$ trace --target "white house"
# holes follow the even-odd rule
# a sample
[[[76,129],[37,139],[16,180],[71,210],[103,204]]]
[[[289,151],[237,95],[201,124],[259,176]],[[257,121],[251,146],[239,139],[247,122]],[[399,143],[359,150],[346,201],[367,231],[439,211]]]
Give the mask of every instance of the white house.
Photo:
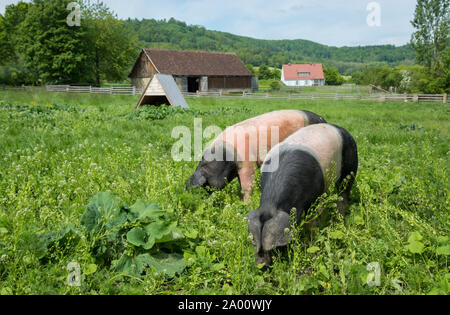
[[[287,86],[324,86],[325,84],[325,79],[322,64],[289,64],[287,65],[283,65],[282,70],[281,81]]]

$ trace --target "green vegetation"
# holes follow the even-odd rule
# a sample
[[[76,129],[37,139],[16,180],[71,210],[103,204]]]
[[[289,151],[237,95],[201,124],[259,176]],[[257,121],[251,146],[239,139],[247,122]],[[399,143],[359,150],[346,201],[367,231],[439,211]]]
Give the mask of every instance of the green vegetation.
[[[255,66],[268,65],[279,68],[282,64],[295,63],[323,63],[328,66],[337,67],[341,73],[348,75],[369,65],[383,65],[396,66],[402,64],[413,64],[415,58],[414,51],[410,45],[399,47],[387,45],[360,47],[332,47],[305,40],[260,40],[217,31],[210,31],[200,26],[190,25],[172,18],[168,20],[143,19],[143,20],[130,19],[125,22],[133,28],[139,39],[145,47],[152,48],[213,51],[236,52],[245,64],[251,64]]]
[[[450,17],[450,0],[418,0],[413,21],[411,22],[416,30],[411,39],[411,43],[416,52],[417,60],[419,63],[435,70],[437,70],[443,66],[443,53],[449,45]]]
[[[35,0],[30,3],[21,2],[6,6],[5,13],[0,19],[0,52],[5,52],[5,58],[0,59],[0,64],[4,65],[0,70],[0,83],[11,85],[29,84],[27,85],[60,84],[68,83],[73,84],[95,84],[99,86],[103,80],[121,81],[125,79],[136,57],[137,45],[135,38],[126,27],[124,22],[117,19],[115,15],[102,3],[82,1],[81,21],[79,26],[69,26],[67,22],[70,12],[66,9],[71,1],[67,0],[39,1]]]
[[[418,0],[414,18],[411,22],[416,31],[412,34],[411,44],[416,53],[417,59],[420,65],[407,66],[403,65],[392,68],[386,66],[368,67],[364,70],[353,74],[352,82],[359,84],[380,86],[386,90],[392,87],[401,93],[450,93],[450,43],[449,38],[450,22],[449,18],[450,12],[450,0]]]
[[[324,74],[327,86],[328,85],[342,85],[345,81],[336,68],[335,68],[329,67],[331,68],[325,68],[324,70]]]
[[[449,106],[441,103],[391,103],[340,101],[306,101],[188,98],[190,110],[144,108],[136,112],[137,97],[0,91],[0,256],[0,294],[336,294],[447,294],[450,278],[448,268],[449,242],[449,163],[450,139]],[[324,200],[325,210],[331,218],[306,229],[297,229],[291,249],[277,255],[273,266],[265,271],[258,269],[246,222],[246,215],[259,206],[259,179],[249,205],[242,203],[237,179],[224,190],[209,194],[202,190],[185,192],[185,181],[197,166],[195,162],[174,162],[171,157],[172,146],[177,140],[170,137],[174,126],[187,126],[192,131],[195,117],[203,119],[203,127],[217,125],[222,128],[265,112],[286,108],[305,109],[321,114],[329,121],[346,128],[353,134],[359,146],[360,166],[349,209],[345,221],[336,216],[335,196],[332,191]],[[76,261],[81,267],[81,287],[67,287],[68,265]],[[369,286],[367,281],[376,279],[366,266],[375,261],[381,268],[380,286]]]

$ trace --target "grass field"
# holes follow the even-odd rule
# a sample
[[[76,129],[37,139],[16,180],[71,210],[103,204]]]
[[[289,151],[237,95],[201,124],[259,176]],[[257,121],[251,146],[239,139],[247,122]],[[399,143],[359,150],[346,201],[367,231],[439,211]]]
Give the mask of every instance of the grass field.
[[[188,99],[191,111],[145,109],[135,112],[136,97],[10,92],[0,92],[0,294],[313,294],[448,294],[449,276],[449,200],[450,106],[438,103],[389,103],[345,101],[279,101],[236,99]],[[184,192],[185,181],[196,168],[196,162],[174,162],[171,157],[172,145],[178,140],[170,137],[174,126],[186,126],[192,130],[194,117],[203,118],[203,128],[213,124],[223,128],[259,114],[280,109],[306,109],[317,113],[350,131],[358,142],[360,166],[348,214],[343,221],[336,216],[310,229],[297,231],[291,248],[277,255],[271,269],[261,270],[254,264],[255,254],[249,236],[246,219],[247,213],[259,207],[259,185],[248,206],[240,200],[238,182],[234,181],[225,190],[209,195],[203,191]],[[129,219],[133,209],[144,209],[140,200],[158,205],[165,215],[157,218],[170,225],[170,237],[154,238],[155,244],[147,251],[142,248],[149,244],[150,236],[136,237],[136,233],[151,216]],[[120,224],[109,217],[102,217],[103,227],[88,233],[83,217],[88,205],[100,205],[99,214],[105,207],[118,208],[111,193],[127,215]],[[154,255],[162,253],[179,253],[174,262],[159,260],[160,265],[132,258],[148,252]],[[67,286],[70,262],[77,262],[81,269],[81,286]],[[336,213],[335,196],[331,192],[325,201],[327,213]],[[380,266],[378,285],[367,285],[377,278],[367,266]],[[100,192],[111,192],[103,198],[91,199]],[[104,226],[121,226],[109,234]],[[69,228],[71,233],[53,233],[62,230]]]

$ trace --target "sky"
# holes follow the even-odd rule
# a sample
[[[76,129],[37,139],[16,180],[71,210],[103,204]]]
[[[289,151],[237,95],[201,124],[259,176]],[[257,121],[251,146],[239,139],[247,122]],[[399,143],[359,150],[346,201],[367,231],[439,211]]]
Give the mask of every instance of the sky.
[[[261,39],[304,39],[332,46],[357,46],[391,44],[398,46],[409,43],[413,29],[410,22],[414,14],[416,0],[276,0],[176,0],[103,0],[121,19],[132,18],[177,19],[189,24],[200,25],[210,30],[214,30]],[[19,2],[12,0],[0,0],[0,14],[3,14],[6,5]]]

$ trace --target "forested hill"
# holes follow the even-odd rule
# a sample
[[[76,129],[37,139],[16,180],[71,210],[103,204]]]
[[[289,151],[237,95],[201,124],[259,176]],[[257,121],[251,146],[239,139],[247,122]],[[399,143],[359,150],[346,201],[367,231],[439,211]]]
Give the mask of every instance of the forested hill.
[[[390,45],[355,47],[332,47],[305,40],[263,40],[250,38],[217,31],[211,31],[199,26],[190,25],[174,19],[164,20],[145,19],[143,20],[129,19],[125,21],[134,31],[144,47],[153,48],[232,52],[237,53],[244,63],[258,66],[263,64],[280,68],[282,64],[293,63],[307,63],[314,62],[323,63],[327,66],[336,66],[342,74],[348,75],[369,65],[386,65],[395,66],[401,64],[411,64],[415,62],[415,53],[410,45],[398,47]]]

